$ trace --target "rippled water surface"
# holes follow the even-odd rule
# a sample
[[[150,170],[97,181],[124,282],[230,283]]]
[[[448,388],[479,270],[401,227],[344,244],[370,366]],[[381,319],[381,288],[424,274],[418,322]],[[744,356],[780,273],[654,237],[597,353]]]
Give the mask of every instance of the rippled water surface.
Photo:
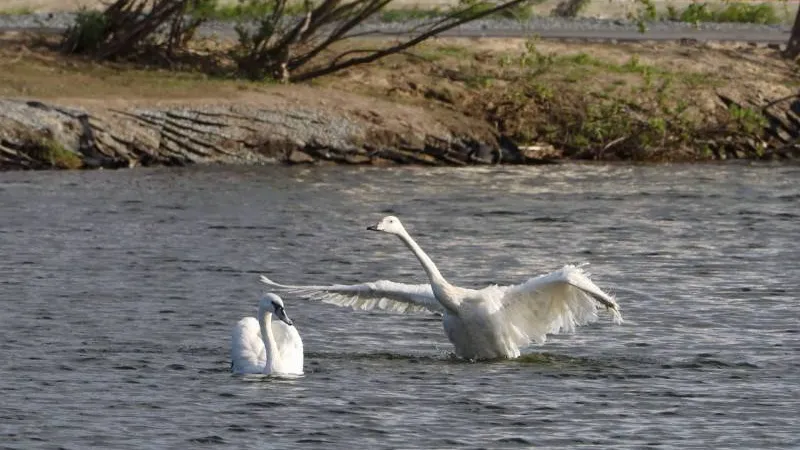
[[[0,443],[9,448],[341,448],[572,447],[587,445],[602,448],[797,448],[800,444],[800,311],[800,167],[730,166],[577,166],[491,169],[211,168],[0,174],[0,349]],[[571,335],[555,336],[544,346],[529,346],[520,360],[472,363],[455,360],[437,317],[356,311],[285,296],[288,310],[304,339],[306,376],[290,381],[230,375],[228,350],[230,328],[241,317],[255,314],[262,272],[279,281],[297,283],[347,283],[382,279],[410,282],[426,281],[418,263],[396,238],[364,230],[386,213],[397,214],[453,283],[473,287],[518,282],[568,263],[588,262],[596,284],[616,294],[627,322],[615,327],[606,316]]]

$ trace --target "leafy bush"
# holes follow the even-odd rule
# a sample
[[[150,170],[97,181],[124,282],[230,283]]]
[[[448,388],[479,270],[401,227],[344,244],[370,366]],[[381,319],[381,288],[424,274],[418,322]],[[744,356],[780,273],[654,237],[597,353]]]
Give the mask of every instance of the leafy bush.
[[[757,4],[747,3],[731,2],[720,8],[712,8],[708,3],[694,3],[690,5],[680,13],[672,12],[668,16],[676,15],[679,21],[692,23],[713,22],[751,23],[758,24],[776,24],[782,22],[773,6],[766,3]]]
[[[489,16],[490,17],[523,21],[531,19],[534,15],[533,8],[533,4],[537,3],[541,3],[541,0],[530,1],[519,3],[511,7],[502,10]],[[458,8],[464,11],[474,13],[481,13],[490,10],[498,5],[495,3],[483,0],[459,0],[459,4]]]
[[[65,50],[70,53],[88,53],[96,51],[106,40],[108,25],[105,14],[101,11],[94,10],[90,10],[83,8],[78,12],[74,24],[66,31],[63,43]]]

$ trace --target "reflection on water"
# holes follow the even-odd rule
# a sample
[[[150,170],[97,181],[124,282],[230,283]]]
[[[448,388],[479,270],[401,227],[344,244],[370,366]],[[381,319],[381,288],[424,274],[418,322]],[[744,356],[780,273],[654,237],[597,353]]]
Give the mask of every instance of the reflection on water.
[[[0,343],[5,361],[0,370],[0,433],[4,445],[14,448],[183,448],[203,445],[250,448],[350,448],[356,442],[365,448],[544,447],[684,448],[689,447],[797,448],[800,329],[797,310],[800,251],[797,244],[800,167],[725,165],[651,167],[595,165],[521,168],[423,169],[239,167],[0,174],[0,270]],[[415,259],[396,239],[363,231],[384,214],[397,214],[451,282],[466,286],[514,283],[568,263],[589,262],[596,284],[616,294],[627,322],[618,327],[605,320],[527,350],[520,359],[473,363],[454,358],[438,317],[355,311],[284,296],[306,347],[306,375],[297,379],[231,376],[227,351],[231,326],[241,317],[255,314],[261,274],[286,283],[351,283],[385,278],[403,282],[426,281]]]

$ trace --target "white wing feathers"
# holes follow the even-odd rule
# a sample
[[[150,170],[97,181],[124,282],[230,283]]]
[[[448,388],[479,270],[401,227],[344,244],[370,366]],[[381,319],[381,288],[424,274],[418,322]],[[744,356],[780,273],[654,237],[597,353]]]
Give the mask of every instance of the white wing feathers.
[[[303,352],[302,340],[299,335],[298,331],[295,326],[290,326],[279,320],[272,320],[271,325],[274,340],[281,352],[287,351],[292,354],[297,353],[302,354]]]
[[[308,286],[296,286],[279,284],[262,275],[260,281],[275,289],[296,294],[340,306],[349,306],[355,309],[369,310],[378,309],[402,313],[427,311],[432,312],[444,312],[443,308],[435,298],[429,284],[419,284],[415,285],[400,283],[384,280],[352,285]]]
[[[288,325],[279,320],[272,320],[271,325],[273,337],[280,353],[280,366],[278,370],[288,373],[297,374],[303,373],[304,353],[302,340],[296,327]]]
[[[232,370],[236,373],[242,374],[247,373],[262,373],[266,365],[266,353],[260,332],[260,327],[257,320],[252,317],[247,317],[240,320],[234,327],[232,332],[231,349],[231,360]]]
[[[504,288],[498,309],[516,329],[519,343],[532,340],[542,344],[546,339],[546,335],[551,333],[572,332],[577,327],[597,320],[597,303],[603,304],[611,314],[614,322],[618,324],[623,321],[619,308],[614,298],[604,292],[591,281],[583,270],[570,264],[557,271],[530,279],[524,283]]]

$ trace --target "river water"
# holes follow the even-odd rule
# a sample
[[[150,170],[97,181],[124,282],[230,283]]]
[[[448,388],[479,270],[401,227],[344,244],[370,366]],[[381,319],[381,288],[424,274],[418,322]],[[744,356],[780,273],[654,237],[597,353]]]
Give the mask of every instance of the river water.
[[[522,168],[353,168],[221,167],[70,172],[10,172],[0,174],[0,349],[0,443],[7,448],[327,448],[576,448],[800,448],[800,288],[800,166],[736,165],[664,166],[566,165]],[[603,314],[599,322],[524,350],[520,360],[470,363],[454,359],[437,316],[355,311],[284,295],[288,311],[305,341],[305,377],[289,380],[230,375],[228,353],[230,329],[240,317],[254,315],[261,290],[259,273],[287,283],[347,283],[385,279],[404,282],[426,281],[417,262],[395,237],[364,230],[387,213],[398,215],[452,283],[467,286],[516,283],[568,263],[588,262],[595,283],[616,295],[626,321],[617,327]]]

